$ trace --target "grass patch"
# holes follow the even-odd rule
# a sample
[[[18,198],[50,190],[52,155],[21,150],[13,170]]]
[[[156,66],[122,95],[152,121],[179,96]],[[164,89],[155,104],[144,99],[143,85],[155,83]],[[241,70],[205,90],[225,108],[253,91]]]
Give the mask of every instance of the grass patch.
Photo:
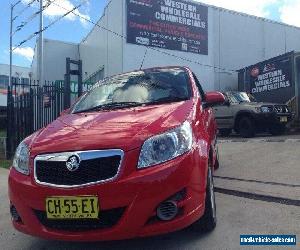
[[[6,130],[0,130],[0,139],[2,137],[6,137]]]
[[[12,161],[8,160],[0,160],[0,167],[2,168],[9,169],[11,165]]]

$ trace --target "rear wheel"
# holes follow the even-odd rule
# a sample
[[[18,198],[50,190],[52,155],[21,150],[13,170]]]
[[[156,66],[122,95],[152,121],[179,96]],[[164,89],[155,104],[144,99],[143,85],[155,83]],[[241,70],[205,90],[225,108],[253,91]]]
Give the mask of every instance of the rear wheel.
[[[286,130],[286,126],[281,124],[276,124],[278,125],[274,125],[270,127],[269,131],[272,135],[277,136],[284,134]]]
[[[242,117],[239,121],[238,126],[239,130],[239,134],[243,137],[246,138],[250,138],[255,136],[255,125],[253,119],[249,117]]]
[[[205,232],[209,232],[213,230],[216,226],[217,221],[216,212],[216,206],[215,199],[214,186],[212,169],[209,165],[207,177],[206,195],[205,206],[205,211],[203,216],[197,221],[192,225],[192,228],[197,231]]]

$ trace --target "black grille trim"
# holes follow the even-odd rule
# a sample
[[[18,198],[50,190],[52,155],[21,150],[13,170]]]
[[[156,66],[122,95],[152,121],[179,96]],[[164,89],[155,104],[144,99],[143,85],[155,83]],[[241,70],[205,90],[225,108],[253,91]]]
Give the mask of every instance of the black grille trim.
[[[285,105],[275,105],[274,108],[276,113],[279,113],[284,114],[289,113],[289,110],[287,106]]]
[[[114,180],[118,176],[124,154],[122,150],[107,150],[105,151],[94,151],[72,152],[50,154],[37,156],[34,161],[34,177],[36,182],[42,185],[66,188],[80,187]],[[66,163],[70,157],[75,156],[80,160],[79,164],[79,168],[74,171],[68,170]]]
[[[113,209],[100,211],[98,219],[68,220],[59,220],[47,219],[46,213],[45,211],[33,210],[37,218],[41,224],[47,228],[57,230],[76,232],[85,231],[97,230],[102,229],[106,229],[114,227],[120,220],[124,213],[126,208],[117,208]]]

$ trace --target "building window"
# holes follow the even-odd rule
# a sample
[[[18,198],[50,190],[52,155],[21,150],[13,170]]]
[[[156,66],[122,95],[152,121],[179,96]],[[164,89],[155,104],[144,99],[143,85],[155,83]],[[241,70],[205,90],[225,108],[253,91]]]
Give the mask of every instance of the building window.
[[[17,77],[12,77],[12,84],[19,84],[20,82],[19,83],[19,78]]]
[[[21,78],[21,84],[24,85],[29,85],[29,78]]]
[[[0,75],[0,88],[7,88],[9,83],[9,77],[5,75]]]

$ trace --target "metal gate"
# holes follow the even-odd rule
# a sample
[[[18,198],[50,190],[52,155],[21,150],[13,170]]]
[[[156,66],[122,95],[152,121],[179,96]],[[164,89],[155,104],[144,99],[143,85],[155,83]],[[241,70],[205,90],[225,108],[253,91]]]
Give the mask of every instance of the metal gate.
[[[78,96],[78,85],[74,82],[69,83],[70,88],[65,88],[65,81],[56,81],[49,83],[49,82],[43,86],[32,84],[27,85],[18,83],[13,83],[12,87],[8,87],[7,125],[7,146],[6,150],[7,158],[11,158],[13,155],[18,144],[29,135],[47,125],[57,118],[63,110],[75,101]],[[93,84],[84,83],[82,87],[83,92],[87,91]],[[65,100],[70,101],[66,106]]]

